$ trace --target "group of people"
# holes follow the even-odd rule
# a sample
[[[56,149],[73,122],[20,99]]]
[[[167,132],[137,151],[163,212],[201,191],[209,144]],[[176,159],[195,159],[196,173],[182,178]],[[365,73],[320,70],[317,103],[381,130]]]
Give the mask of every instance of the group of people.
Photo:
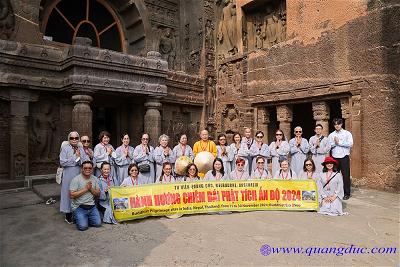
[[[194,144],[193,149],[187,144],[188,140],[186,134],[181,135],[179,143],[172,149],[169,144],[169,137],[163,133],[159,138],[159,145],[155,148],[149,145],[149,135],[145,133],[141,138],[141,143],[135,147],[130,146],[130,139],[128,133],[121,136],[121,145],[116,150],[110,143],[110,134],[106,131],[102,131],[99,136],[99,143],[91,150],[89,136],[81,136],[76,132],[71,132],[68,136],[68,143],[61,147],[60,164],[63,170],[60,211],[65,213],[65,220],[71,224],[74,218],[79,230],[86,230],[89,225],[101,226],[101,216],[106,223],[116,223],[110,204],[108,190],[111,186],[133,186],[154,183],[167,183],[185,181],[197,181],[263,179],[303,180],[314,179],[317,183],[321,205],[320,212],[331,215],[343,215],[342,202],[350,197],[350,178],[349,155],[353,143],[352,134],[342,128],[343,123],[342,119],[333,119],[335,130],[327,137],[322,135],[323,125],[317,124],[315,128],[315,135],[308,140],[302,137],[302,128],[298,126],[294,130],[295,137],[288,142],[280,128],[276,132],[276,139],[269,145],[263,142],[264,135],[263,131],[257,131],[253,140],[250,128],[245,128],[243,137],[238,133],[233,134],[232,143],[228,146],[226,134],[218,135],[218,145],[210,139],[208,131],[203,129],[200,133],[200,140]],[[193,161],[197,154],[206,150],[215,156],[212,169],[206,173],[199,172],[197,167],[193,162],[187,166],[185,175],[178,175],[174,167],[175,161],[182,156],[187,156]],[[272,168],[268,168],[268,159],[272,162]]]

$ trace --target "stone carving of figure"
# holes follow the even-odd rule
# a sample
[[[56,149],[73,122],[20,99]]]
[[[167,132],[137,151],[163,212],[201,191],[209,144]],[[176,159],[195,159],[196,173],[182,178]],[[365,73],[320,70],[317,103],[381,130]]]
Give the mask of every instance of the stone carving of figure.
[[[205,29],[205,35],[206,47],[213,49],[214,47],[214,39],[213,32],[214,28],[212,23],[211,20],[207,20],[206,22]]]
[[[221,95],[225,95],[228,85],[227,65],[225,64],[224,64],[220,66],[219,73],[219,80],[218,78],[220,93]]]
[[[207,79],[207,100],[206,105],[208,106],[207,110],[208,118],[210,118],[214,116],[215,112],[216,94],[215,90],[214,81],[213,77],[209,76]]]
[[[25,156],[21,154],[18,154],[14,156],[14,177],[18,178],[25,177],[26,171],[26,158]]]
[[[263,48],[263,36],[262,29],[261,25],[257,24],[256,27],[255,45],[255,48],[259,49]]]
[[[277,41],[278,43],[286,40],[286,11],[282,9],[281,9],[278,14],[279,20],[278,18],[277,29]]]
[[[225,54],[230,55],[234,55],[237,53],[237,49],[236,16],[236,5],[229,0],[224,0],[225,5],[222,11],[222,17],[220,22],[217,36],[220,47],[220,52],[225,55]]]
[[[35,152],[37,159],[51,159],[51,154],[50,156],[52,145],[53,133],[56,127],[55,120],[52,115],[52,108],[51,103],[43,103],[41,107],[42,111],[41,113],[37,114],[33,117],[33,123],[32,127],[33,133],[33,138],[35,145]]]
[[[272,46],[277,43],[277,26],[278,18],[272,11],[272,9],[269,5],[267,8],[267,14],[265,18],[265,31],[264,35],[266,40],[265,39],[264,47],[270,48]]]
[[[224,124],[225,126],[225,133],[228,134],[232,134],[236,132],[239,132],[240,122],[239,118],[238,117],[238,113],[236,109],[232,107],[228,109]]]
[[[15,22],[13,9],[12,8],[10,0],[0,0],[0,39],[9,39],[14,29]]]
[[[169,69],[174,69],[175,65],[176,51],[175,47],[175,43],[173,35],[172,30],[171,28],[165,28],[164,33],[160,40],[159,47],[159,51],[163,56],[164,59],[167,60]]]

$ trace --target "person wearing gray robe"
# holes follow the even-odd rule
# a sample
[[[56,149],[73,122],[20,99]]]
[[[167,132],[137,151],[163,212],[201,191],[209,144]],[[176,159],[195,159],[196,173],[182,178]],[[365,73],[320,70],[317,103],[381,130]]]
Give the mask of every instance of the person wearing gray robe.
[[[117,222],[113,214],[112,208],[110,202],[110,196],[108,191],[110,187],[115,186],[114,181],[111,176],[110,176],[106,178],[102,175],[101,174],[98,178],[99,187],[100,189],[99,204],[104,210],[103,218],[103,222],[111,224],[117,224]]]
[[[225,172],[223,176],[220,172],[216,172],[215,176],[214,174],[213,176],[213,170],[209,170],[205,175],[204,179],[201,181],[222,181],[229,180],[228,177],[228,176]]]
[[[288,155],[290,151],[290,147],[287,141],[285,141],[285,138],[282,131],[278,129],[276,132],[276,140],[271,143],[269,147],[270,151],[270,154],[272,158],[272,172],[271,172],[273,175],[278,171],[280,170],[280,165],[279,160],[285,158],[287,159]]]
[[[295,173],[300,174],[303,170],[303,165],[309,151],[309,145],[307,139],[303,138],[302,137],[302,127],[298,126],[294,128],[295,137],[290,140],[289,143],[290,148],[291,160],[290,164],[291,168]]]
[[[168,147],[169,138],[167,135],[163,134],[159,137],[159,141],[160,145],[154,149],[154,161],[156,165],[156,174],[155,181],[159,180],[160,177],[162,172],[163,164],[164,163],[166,162],[171,163],[171,167],[176,160],[175,155],[172,150]]]
[[[154,183],[155,181],[154,155],[154,149],[153,147],[148,145],[149,139],[149,135],[147,134],[143,134],[141,140],[141,144],[136,146],[134,150],[134,159],[135,163],[139,166],[139,170],[141,165],[149,165],[150,169],[148,172],[141,172],[139,176],[140,180],[141,178],[140,184],[145,184]]]
[[[61,148],[60,155],[59,154],[60,165],[63,169],[62,180],[61,184],[60,207],[60,212],[67,214],[65,219],[68,223],[72,223],[72,218],[71,201],[69,188],[71,182],[74,177],[80,174],[81,168],[82,163],[89,160],[89,158],[84,151],[82,147],[78,145],[79,139],[79,134],[76,132],[71,132],[68,136],[69,143],[65,142],[65,146],[64,144]]]
[[[115,149],[113,147],[109,142],[110,142],[110,137],[111,137],[110,133],[106,131],[102,131],[99,135],[99,139],[100,143],[95,146],[94,150],[94,154],[93,161],[95,165],[95,176],[97,177],[102,174],[101,173],[100,166],[101,168],[101,163],[106,162],[110,163],[111,167],[111,174],[114,179],[118,179],[118,177],[115,168],[115,162],[114,160],[116,157]]]
[[[265,157],[261,156],[257,156],[255,161],[256,169],[252,171],[252,173],[250,179],[271,179],[272,177],[268,170],[265,166],[266,166],[265,161],[267,160]]]
[[[316,172],[322,172],[322,165],[321,165],[324,160],[326,155],[329,154],[331,145],[330,146],[329,140],[328,138],[322,135],[322,125],[318,124],[317,124],[315,128],[316,135],[312,136],[309,140],[309,143],[310,151],[312,154],[312,158],[316,166]]]
[[[254,142],[249,151],[250,156],[251,154],[252,160],[252,165],[251,163],[252,168],[252,172],[257,168],[256,163],[256,158],[260,156],[264,157],[265,160],[264,167],[266,169],[268,168],[267,161],[268,158],[270,158],[270,152],[269,147],[267,144],[263,143]]]
[[[134,163],[134,149],[133,147],[128,145],[123,144],[117,148],[116,151],[116,156],[115,160],[117,173],[117,177],[116,186],[119,186],[122,182],[124,178],[128,176],[128,166],[132,163]]]
[[[229,146],[225,146],[217,145],[217,157],[223,160],[224,171],[227,173],[230,173],[231,171],[231,162],[233,159],[233,154]],[[223,156],[223,150],[225,151]]]
[[[332,216],[347,215],[347,212],[343,212],[342,207],[342,202],[344,195],[342,174],[339,172],[333,172],[332,177],[330,178],[327,172],[324,172],[317,181],[317,185],[320,205],[320,208],[318,213]],[[332,179],[326,186],[324,185],[330,180],[328,179]]]
[[[194,158],[194,154],[192,148],[188,145],[187,144],[187,137],[184,133],[183,135],[181,135],[179,144],[178,144],[173,148],[173,152],[175,159],[177,159],[182,156],[188,156],[193,162]]]

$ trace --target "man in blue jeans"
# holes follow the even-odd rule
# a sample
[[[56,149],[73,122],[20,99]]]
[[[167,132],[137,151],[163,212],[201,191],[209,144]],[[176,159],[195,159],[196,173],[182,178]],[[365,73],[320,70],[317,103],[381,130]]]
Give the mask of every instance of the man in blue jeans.
[[[95,204],[95,197],[99,197],[100,191],[97,178],[92,175],[93,167],[93,163],[90,161],[86,161],[82,163],[82,168],[81,173],[72,179],[70,186],[71,206],[78,230],[83,231],[87,230],[89,226],[100,227],[101,225],[101,220],[99,212]]]

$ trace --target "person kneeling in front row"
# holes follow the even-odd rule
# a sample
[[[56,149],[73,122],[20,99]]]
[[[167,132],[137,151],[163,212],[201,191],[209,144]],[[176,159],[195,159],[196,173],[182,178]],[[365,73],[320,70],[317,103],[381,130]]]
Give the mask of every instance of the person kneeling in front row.
[[[90,161],[86,161],[82,163],[82,168],[81,173],[72,179],[70,186],[71,206],[78,230],[83,231],[87,230],[89,226],[100,227],[101,225],[101,220],[99,212],[95,204],[95,197],[99,197],[100,191],[97,178],[92,175],[93,167],[93,163]]]

